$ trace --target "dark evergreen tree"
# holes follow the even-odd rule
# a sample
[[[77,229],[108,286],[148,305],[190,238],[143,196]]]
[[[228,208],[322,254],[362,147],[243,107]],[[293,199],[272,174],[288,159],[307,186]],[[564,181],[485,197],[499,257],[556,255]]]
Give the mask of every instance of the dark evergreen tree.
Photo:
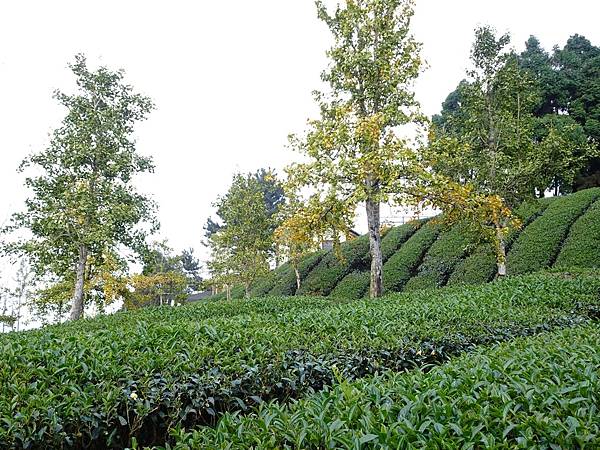
[[[600,48],[591,44],[591,42],[583,36],[577,34],[569,38],[563,49],[555,48],[553,59],[558,73],[558,85],[559,89],[558,104],[561,111],[566,113],[582,126],[589,138],[593,141],[596,148],[600,150]],[[600,186],[600,158],[593,158],[575,181],[574,190],[596,186]]]

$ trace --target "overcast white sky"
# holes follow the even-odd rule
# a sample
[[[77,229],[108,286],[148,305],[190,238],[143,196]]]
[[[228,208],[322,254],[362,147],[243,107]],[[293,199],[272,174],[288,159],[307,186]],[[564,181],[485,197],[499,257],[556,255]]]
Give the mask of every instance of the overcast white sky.
[[[53,1],[0,0],[0,224],[15,210],[21,208],[26,193],[16,167],[28,153],[42,149],[64,113],[52,98],[53,89],[71,90],[74,78],[66,66],[76,52],[85,52],[90,63],[125,69],[127,81],[139,91],[151,97],[157,105],[149,120],[138,127],[138,151],[153,156],[158,170],[138,182],[141,189],[152,195],[158,204],[162,233],[177,250],[191,246],[201,251],[202,226],[211,212],[211,201],[226,190],[234,171],[253,171],[261,167],[282,168],[296,156],[285,149],[288,133],[303,131],[306,119],[315,112],[311,91],[320,87],[319,75],[326,64],[324,53],[330,42],[326,27],[317,20],[313,0],[241,0],[151,1],[147,0]],[[548,50],[575,33],[583,34],[596,44],[600,44],[600,3],[596,0],[419,0],[414,21],[414,34],[424,45],[424,55],[430,67],[417,84],[417,94],[427,115],[438,112],[442,101],[463,76],[475,26],[489,23],[501,31],[510,31],[519,51],[530,34],[536,35]]]

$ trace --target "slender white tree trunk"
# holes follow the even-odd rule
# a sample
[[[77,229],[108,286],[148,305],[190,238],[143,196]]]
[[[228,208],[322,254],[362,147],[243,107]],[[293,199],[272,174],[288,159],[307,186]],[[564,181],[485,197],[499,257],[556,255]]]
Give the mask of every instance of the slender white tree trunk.
[[[85,271],[88,255],[88,251],[86,247],[82,245],[79,250],[79,258],[76,267],[76,276],[75,289],[70,314],[70,320],[79,320],[83,315],[84,284],[85,278]]]
[[[16,331],[19,331],[20,329],[21,312],[22,302],[23,292],[22,290],[17,300],[16,317],[17,320],[16,325]]]
[[[502,277],[506,275],[507,271],[506,266],[506,246],[504,233],[499,229],[497,231],[498,248],[497,261],[497,273],[498,277]]]
[[[376,298],[381,296],[383,291],[382,268],[381,238],[380,231],[380,203],[372,200],[367,200],[366,205],[366,210],[368,222],[368,228],[370,245],[371,263],[370,286],[370,298]]]
[[[297,267],[295,266],[294,265],[294,270],[296,278],[297,291],[299,291],[301,283],[301,279],[300,274]]]
[[[1,313],[4,317],[7,313],[7,296],[6,292],[5,294],[0,293],[1,296],[2,294],[3,304],[3,308]],[[5,329],[5,323],[3,320],[2,325],[2,333],[4,333]]]

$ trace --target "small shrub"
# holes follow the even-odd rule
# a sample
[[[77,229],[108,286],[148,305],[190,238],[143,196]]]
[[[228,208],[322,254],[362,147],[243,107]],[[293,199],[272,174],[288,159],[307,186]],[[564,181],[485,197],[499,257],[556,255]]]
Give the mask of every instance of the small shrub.
[[[467,284],[477,284],[489,282],[493,279],[497,271],[495,254],[494,249],[490,244],[482,244],[476,247],[474,252],[461,261],[457,266],[451,275],[448,281],[448,285]]]
[[[401,245],[405,243],[426,221],[421,220],[415,220],[399,226],[391,228],[387,233],[382,240],[381,245],[382,258],[384,263],[399,249]]]
[[[343,278],[330,295],[333,297],[354,300],[364,297],[368,292],[370,284],[370,271],[354,271]]]
[[[265,296],[273,289],[275,285],[291,268],[290,263],[284,263],[275,269],[271,271],[265,276],[260,278],[251,288],[250,293],[252,297],[260,297]]]
[[[297,288],[297,283],[296,274],[291,264],[290,264],[283,268],[282,267],[281,273],[277,280],[274,284],[273,288],[269,291],[269,295],[276,296],[292,296],[296,294]],[[300,275],[301,283],[301,288],[308,275],[320,262],[326,254],[328,253],[322,250],[308,255],[301,260],[298,266],[298,271]]]
[[[405,290],[410,290],[439,287],[445,284],[457,264],[474,246],[478,238],[470,232],[466,226],[459,224],[444,232],[440,236],[431,246],[427,252],[416,276],[410,279],[405,286]]]
[[[460,261],[451,275],[448,281],[448,285],[463,284],[476,284],[489,282],[493,279],[497,272],[495,251],[492,245],[488,243],[480,243],[472,253]],[[523,202],[514,212],[521,220],[523,224],[521,230],[515,230],[510,233],[507,239],[507,249],[509,249],[522,230],[537,217],[542,214],[545,209],[550,202],[548,198],[541,200],[532,200]]]

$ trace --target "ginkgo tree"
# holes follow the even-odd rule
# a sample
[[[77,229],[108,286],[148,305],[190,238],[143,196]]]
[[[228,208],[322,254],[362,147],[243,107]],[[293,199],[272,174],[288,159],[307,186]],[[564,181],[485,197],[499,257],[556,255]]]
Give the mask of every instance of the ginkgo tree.
[[[528,71],[520,67],[517,55],[510,47],[509,34],[498,35],[489,25],[475,29],[475,37],[470,56],[471,68],[455,93],[459,100],[454,102],[452,109],[446,109],[441,116],[435,117],[429,134],[429,144],[420,152],[421,164],[429,169],[419,179],[416,199],[444,210],[447,222],[465,221],[496,249],[498,276],[506,274],[506,239],[510,230],[518,228],[520,223],[511,210],[525,199],[541,195],[551,183],[559,179],[564,184],[571,184],[592,153],[589,145],[582,139],[572,125],[558,117],[537,123],[533,113],[539,99],[539,88]]]
[[[318,250],[322,242],[332,233],[336,236],[336,230],[344,230],[350,228],[354,212],[344,208],[336,211],[334,208],[342,205],[333,197],[331,203],[317,195],[313,195],[304,203],[293,189],[286,192],[287,200],[279,212],[279,225],[274,234],[274,239],[280,255],[288,261],[294,270],[296,278],[296,287],[299,291],[301,284],[301,277],[299,269],[301,260],[310,253]]]
[[[327,25],[333,37],[333,45],[327,53],[330,63],[321,77],[331,88],[327,91],[314,94],[320,108],[320,118],[310,121],[306,136],[291,136],[291,147],[305,156],[304,160],[287,168],[288,186],[297,193],[308,192],[302,214],[312,216],[311,220],[336,225],[331,227],[336,240],[351,226],[354,213],[359,205],[365,204],[370,239],[371,269],[370,294],[374,298],[382,295],[382,264],[380,222],[380,204],[387,201],[402,189],[403,180],[411,177],[414,161],[414,153],[408,141],[399,137],[397,132],[422,120],[413,90],[413,83],[421,69],[420,44],[411,36],[410,25],[414,3],[410,0],[348,0],[331,12],[323,2],[317,1],[318,16]]]
[[[28,255],[36,275],[50,280],[58,295],[68,295],[71,300],[70,319],[82,318],[86,295],[86,285],[95,277],[93,268],[98,268],[103,282],[111,278],[106,271],[109,266],[123,268],[123,249],[132,249],[132,255],[146,251],[146,235],[155,229],[154,203],[147,197],[135,191],[133,180],[134,175],[154,170],[151,158],[138,154],[133,136],[134,125],[147,117],[154,106],[149,98],[133,92],[133,88],[123,82],[124,73],[103,67],[93,70],[89,69],[84,55],[77,55],[74,63],[69,66],[76,78],[78,90],[73,95],[57,91],[55,97],[68,111],[61,125],[53,132],[48,148],[23,160],[21,169],[33,168],[25,183],[32,192],[23,212],[16,213],[4,231],[10,235],[4,248],[8,253]],[[25,228],[25,233],[10,234]]]
[[[417,210],[428,207],[443,211],[437,219],[449,226],[460,223],[464,224],[479,237],[481,241],[490,244],[494,250],[497,266],[497,276],[506,276],[506,244],[509,233],[520,228],[522,224],[520,220],[513,212],[501,195],[484,193],[477,190],[474,184],[454,181],[448,177],[434,172],[426,162],[422,161],[419,173],[404,193],[407,204],[412,204]]]

